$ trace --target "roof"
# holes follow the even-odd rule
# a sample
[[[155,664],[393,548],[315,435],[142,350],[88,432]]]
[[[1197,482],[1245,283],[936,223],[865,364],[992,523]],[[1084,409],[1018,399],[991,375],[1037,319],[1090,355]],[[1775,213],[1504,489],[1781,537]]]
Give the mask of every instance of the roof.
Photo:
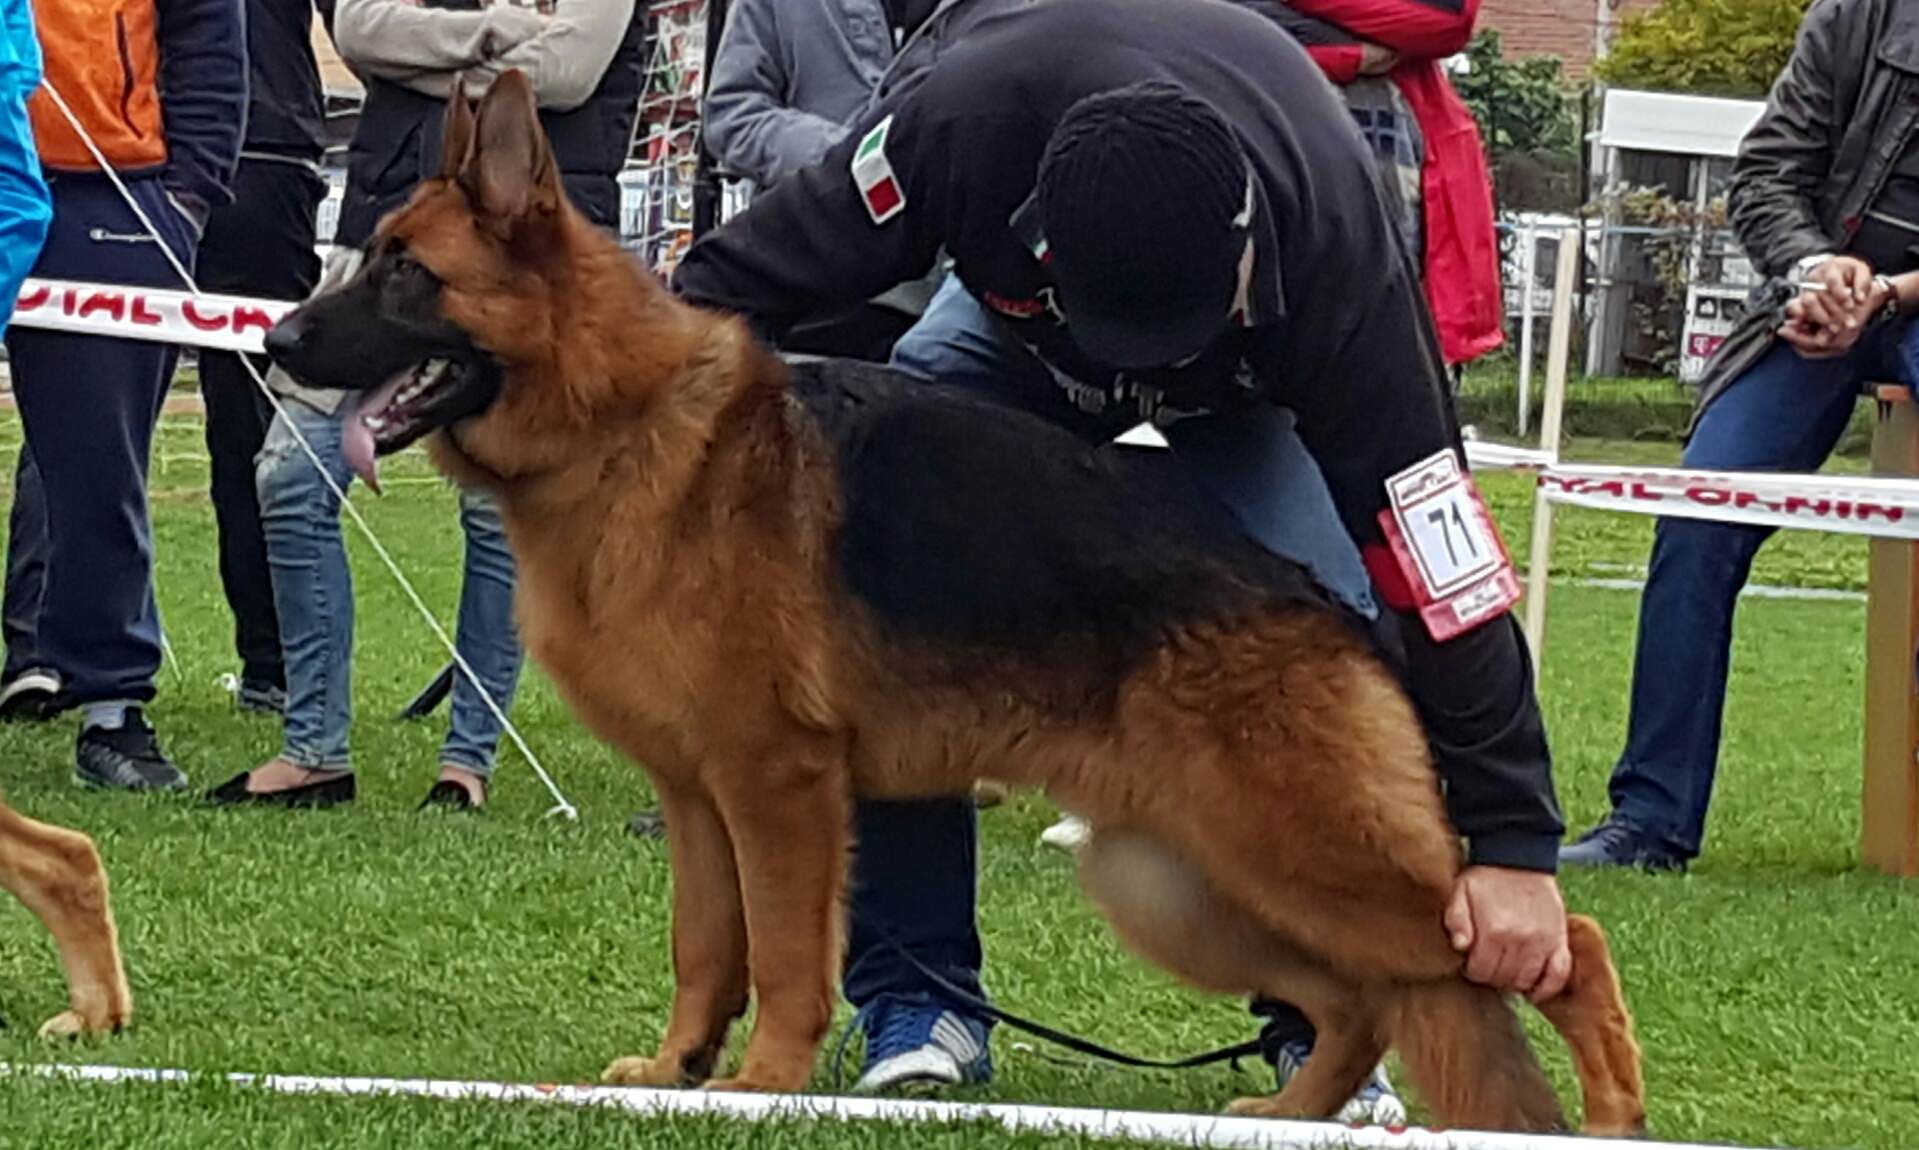
[[[1764,102],[1615,89],[1606,91],[1598,142],[1610,148],[1698,156],[1735,157],[1739,144],[1764,109]]]

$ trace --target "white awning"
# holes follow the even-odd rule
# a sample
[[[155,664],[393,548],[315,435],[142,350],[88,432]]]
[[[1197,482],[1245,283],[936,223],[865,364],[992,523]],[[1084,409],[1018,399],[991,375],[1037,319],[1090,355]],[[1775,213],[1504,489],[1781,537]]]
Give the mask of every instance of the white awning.
[[[1603,147],[1696,156],[1731,157],[1764,108],[1764,102],[1613,89],[1605,93],[1602,124],[1598,138]]]

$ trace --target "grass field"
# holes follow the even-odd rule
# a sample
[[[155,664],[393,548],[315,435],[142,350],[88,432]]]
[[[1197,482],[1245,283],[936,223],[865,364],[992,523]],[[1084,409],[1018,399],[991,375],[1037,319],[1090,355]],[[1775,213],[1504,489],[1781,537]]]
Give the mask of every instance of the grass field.
[[[540,817],[550,802],[521,762],[508,756],[491,810],[476,819],[419,815],[441,726],[393,724],[388,717],[441,661],[429,635],[356,540],[360,601],[355,750],[363,797],[354,809],[321,813],[203,810],[186,801],[80,793],[69,784],[71,725],[0,727],[0,781],[20,808],[92,832],[107,859],[139,1014],[129,1033],[74,1045],[43,1045],[31,1029],[63,1004],[52,946],[12,902],[0,902],[0,1061],[82,1061],[209,1070],[590,1082],[611,1057],[650,1049],[668,1003],[664,848],[623,835],[624,817],[648,800],[639,773],[582,735],[536,675],[516,710],[528,738],[585,813],[573,826]],[[1919,886],[1856,874],[1863,607],[1857,602],[1753,599],[1742,607],[1723,773],[1707,858],[1687,878],[1569,876],[1568,900],[1608,923],[1646,1049],[1652,1130],[1663,1138],[1819,1147],[1905,1148],[1919,1129]],[[793,1124],[769,1129],[474,1104],[278,1098],[217,1087],[114,1087],[0,1082],[0,1146],[629,1145],[708,1147],[1061,1144],[966,1127],[930,1131]],[[991,991],[1008,1005],[1132,1050],[1171,1055],[1250,1036],[1238,1004],[1194,997],[1122,955],[1077,893],[1066,860],[1034,845],[1052,811],[1022,799],[983,815],[983,920]],[[207,787],[273,753],[275,724],[237,715],[214,680],[233,668],[196,422],[168,421],[154,475],[161,600],[183,675],[168,673],[155,714],[170,751]],[[1637,598],[1567,580],[1555,588],[1542,686],[1569,818],[1583,825],[1602,810],[1605,776],[1620,742]],[[1022,1050],[1004,1033],[997,1041],[999,1080],[977,1098],[1204,1111],[1265,1084],[1263,1070],[1154,1074],[1066,1064]],[[366,500],[368,517],[441,616],[450,621],[460,565],[452,496],[408,456],[386,498]],[[1572,510],[1563,514],[1558,574],[1629,579],[1647,555],[1648,520]],[[1759,583],[1847,589],[1864,586],[1862,543],[1801,534],[1778,542],[1760,561]],[[1485,481],[1515,548],[1524,555],[1527,489],[1516,476]],[[1582,442],[1588,458],[1670,460],[1671,448]],[[9,477],[18,426],[0,423],[0,463]],[[1545,1045],[1556,1082],[1571,1084],[1561,1052]]]

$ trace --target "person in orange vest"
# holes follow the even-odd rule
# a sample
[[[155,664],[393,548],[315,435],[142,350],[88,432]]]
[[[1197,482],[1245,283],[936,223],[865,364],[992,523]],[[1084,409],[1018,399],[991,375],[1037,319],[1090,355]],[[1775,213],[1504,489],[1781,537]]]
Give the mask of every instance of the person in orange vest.
[[[179,790],[188,782],[164,754],[143,709],[152,700],[163,648],[154,591],[146,477],[152,437],[178,351],[155,343],[19,328],[7,333],[13,388],[25,431],[12,510],[4,606],[7,659],[0,708],[15,714],[82,710],[74,774],[86,785],[129,790]],[[54,217],[33,274],[46,278],[172,288],[184,286],[169,256],[190,270],[208,213],[228,201],[246,110],[247,84],[242,0],[34,0],[33,10],[44,58],[45,85],[28,104],[39,158],[52,192]],[[109,168],[125,183],[125,196],[106,175]]]

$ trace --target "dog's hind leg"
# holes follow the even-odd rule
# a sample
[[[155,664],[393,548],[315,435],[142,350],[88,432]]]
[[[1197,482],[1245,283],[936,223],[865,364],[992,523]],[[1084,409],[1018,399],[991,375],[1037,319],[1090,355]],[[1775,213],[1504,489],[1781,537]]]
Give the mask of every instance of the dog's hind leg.
[[[848,863],[850,805],[849,772],[837,751],[806,760],[802,731],[779,747],[780,760],[756,762],[748,771],[712,772],[722,816],[733,841],[743,894],[752,987],[758,1005],[755,1024],[736,1076],[709,1084],[710,1088],[762,1092],[794,1092],[806,1086],[831,1017],[842,948],[843,922],[842,894]]]
[[[1313,1056],[1278,1095],[1249,1097],[1233,1104],[1230,1112],[1249,1116],[1321,1119],[1335,1114],[1366,1080],[1385,1050],[1380,1024],[1363,995],[1219,893],[1195,866],[1142,831],[1098,829],[1080,854],[1081,881],[1129,947],[1192,984],[1222,993],[1272,996],[1298,1005],[1318,1031]]]
[[[747,945],[739,882],[731,839],[711,798],[695,789],[663,782],[658,785],[673,874],[672,934],[675,989],[671,1014],[659,1051],[651,1058],[636,1056],[617,1059],[605,1071],[602,1079],[610,1084],[661,1087],[698,1085],[710,1077],[733,1020],[744,1012],[748,998]]]
[[[132,998],[124,973],[111,910],[106,876],[94,844],[85,834],[29,820],[0,801],[0,883],[41,920],[55,939],[69,984],[70,1009],[48,1020],[41,1028],[41,1036],[67,1036],[90,1031],[115,1030],[126,1024],[132,1016]]]
[[[1573,958],[1572,977],[1563,993],[1538,1006],[1569,1046],[1583,1091],[1585,1114],[1581,1132],[1592,1136],[1635,1137],[1644,1133],[1645,1115],[1640,1050],[1633,1034],[1633,1025],[1603,931],[1595,921],[1582,915],[1568,916],[1568,940]]]

